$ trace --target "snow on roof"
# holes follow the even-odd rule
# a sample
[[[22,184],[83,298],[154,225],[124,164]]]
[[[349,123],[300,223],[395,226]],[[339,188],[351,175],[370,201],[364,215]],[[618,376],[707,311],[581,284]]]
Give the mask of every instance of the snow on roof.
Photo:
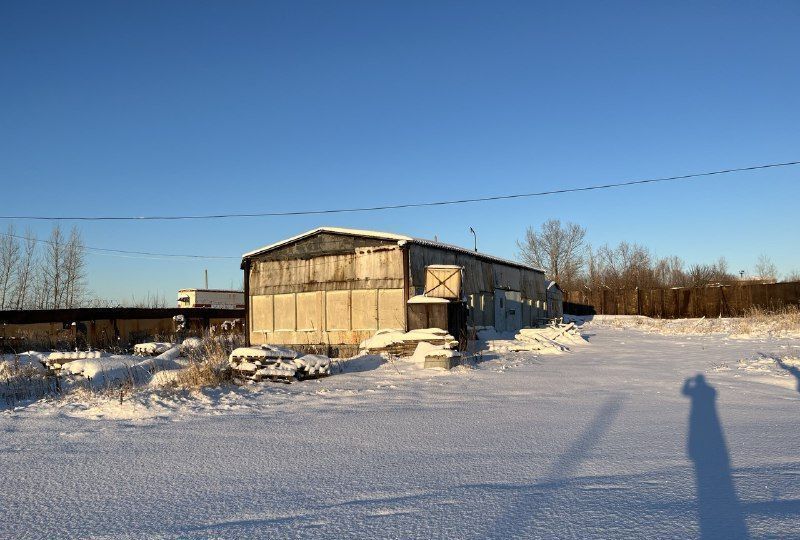
[[[211,292],[232,293],[238,293],[243,294],[243,290],[227,289],[214,289],[192,288],[185,288],[183,289],[179,289],[178,293],[189,292]]]
[[[241,255],[243,260],[278,248],[297,241],[323,232],[337,234],[382,239],[394,241],[401,245],[409,243],[451,251],[457,252],[506,265],[542,272],[542,270],[519,262],[501,258],[450,244],[393,233],[345,228],[322,226],[300,234],[260,248]]]
[[[436,297],[430,297],[422,295],[417,295],[410,298],[407,302],[409,304],[448,304],[449,300],[444,298]]]
[[[318,227],[300,234],[243,254],[242,259],[273,250],[282,246],[322,232],[355,236],[358,236],[398,241],[410,241],[414,238],[402,235],[373,231],[334,227]]]

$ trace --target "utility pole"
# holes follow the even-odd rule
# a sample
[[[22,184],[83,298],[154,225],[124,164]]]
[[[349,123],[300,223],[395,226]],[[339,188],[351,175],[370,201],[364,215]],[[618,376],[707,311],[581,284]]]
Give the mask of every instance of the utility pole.
[[[208,289],[208,271],[206,268],[204,272],[205,274],[205,289]]]
[[[474,238],[474,251],[476,252],[478,251],[477,246],[477,236],[475,231],[471,226],[469,229],[472,234],[473,234]]]

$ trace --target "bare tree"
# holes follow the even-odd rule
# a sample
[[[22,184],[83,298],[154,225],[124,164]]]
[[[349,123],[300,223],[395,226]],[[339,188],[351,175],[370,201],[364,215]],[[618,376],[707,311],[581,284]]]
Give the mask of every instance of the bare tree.
[[[715,283],[714,272],[712,265],[702,264],[693,264],[688,271],[689,286],[696,287],[703,287]]]
[[[736,278],[728,270],[728,265],[727,261],[724,257],[720,257],[717,262],[710,264],[695,264],[690,267],[688,273],[688,286],[697,287],[702,287],[712,285],[728,284],[733,282]]]
[[[15,309],[22,309],[29,307],[33,277],[33,273],[36,262],[35,258],[37,241],[32,231],[27,228],[24,241],[22,254],[20,258],[17,273],[16,287],[14,291],[14,301]]]
[[[686,271],[684,261],[676,256],[656,258],[646,246],[623,241],[613,247],[607,244],[596,248],[584,244],[585,229],[570,222],[564,226],[557,220],[551,219],[543,224],[539,231],[528,228],[524,242],[517,242],[521,257],[525,262],[544,268],[549,278],[558,280],[567,292],[582,289],[597,290],[601,288],[622,289],[647,289],[675,287],[702,286],[714,284],[729,284],[737,280],[730,272],[727,260],[723,257],[710,264],[694,264]],[[773,276],[777,274],[774,265],[767,265],[765,272]]]
[[[652,256],[646,248],[638,244],[632,244],[625,242],[620,242],[617,247],[612,248],[607,245],[602,246],[597,250],[595,263],[600,281],[600,285],[612,288],[654,287],[658,285],[653,268]]]
[[[44,303],[43,307],[51,309],[61,308],[64,296],[63,283],[63,267],[65,255],[65,239],[59,224],[52,229],[41,264],[41,270],[38,284],[42,290],[39,292],[44,294]]]
[[[87,294],[86,281],[85,247],[78,228],[72,228],[67,238],[58,225],[53,228],[49,237],[44,243],[44,248],[38,248],[39,242],[30,229],[28,229],[21,247],[18,242],[14,244],[13,287],[5,286],[7,272],[4,269],[2,252],[4,248],[4,241],[0,241],[0,308],[4,305],[16,309],[52,309],[76,307],[82,305]]]
[[[602,264],[596,250],[593,249],[591,245],[588,245],[586,249],[586,272],[584,284],[588,289],[601,287],[603,282],[602,269]]]
[[[138,298],[132,294],[130,304],[131,307],[144,308],[167,308],[166,298],[163,293],[160,296],[158,292],[152,294],[149,290],[144,298]]]
[[[688,285],[688,281],[684,269],[684,261],[676,256],[672,256],[659,259],[656,263],[654,268],[655,278],[659,287],[680,287]]]
[[[19,244],[15,235],[13,225],[9,223],[6,234],[0,236],[0,310],[5,309],[11,306],[13,290],[15,286],[16,273],[19,256]]]
[[[95,296],[91,296],[84,299],[81,303],[83,307],[96,308],[111,308],[124,307],[119,301],[113,300],[108,299]]]
[[[66,308],[72,308],[77,307],[81,304],[85,294],[85,248],[79,230],[74,226],[64,247],[63,266],[63,272],[61,273],[63,280],[62,288],[63,294],[61,305]]]
[[[560,220],[551,219],[543,223],[539,231],[534,230],[531,226],[527,229],[524,241],[518,241],[517,245],[520,251],[520,258],[526,263],[543,268],[548,278],[557,282],[564,288],[568,290],[576,287],[584,264],[583,252],[584,248],[585,229],[574,223],[567,223],[562,226]]]
[[[766,254],[761,254],[755,266],[755,273],[761,280],[775,280],[778,274],[777,267]]]

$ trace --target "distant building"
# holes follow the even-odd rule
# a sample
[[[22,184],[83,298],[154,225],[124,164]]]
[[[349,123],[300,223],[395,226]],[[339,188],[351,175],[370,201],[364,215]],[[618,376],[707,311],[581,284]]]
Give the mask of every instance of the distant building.
[[[210,308],[233,309],[242,309],[245,307],[244,294],[242,291],[215,289],[193,289],[182,289],[178,291],[178,307],[185,308]]]
[[[736,278],[734,281],[736,284],[743,285],[773,284],[777,282],[776,278],[772,277],[768,277],[764,278],[757,276],[751,276],[747,277]],[[713,285],[719,286],[728,284],[730,283],[721,283]]]
[[[466,321],[473,326],[493,326],[500,330],[514,330],[547,320],[545,276],[541,270],[521,263],[438,242],[389,233],[325,227],[321,227],[247,253],[243,257],[241,266],[244,271],[247,339],[253,344],[260,344],[352,346],[382,330],[395,329],[404,331],[433,326],[448,329],[448,323],[466,313]]]

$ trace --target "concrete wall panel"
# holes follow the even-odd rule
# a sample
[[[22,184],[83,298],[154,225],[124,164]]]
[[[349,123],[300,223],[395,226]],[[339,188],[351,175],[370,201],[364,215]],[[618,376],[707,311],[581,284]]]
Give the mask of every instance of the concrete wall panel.
[[[326,330],[331,331],[339,330],[346,331],[351,329],[351,315],[350,292],[348,289],[343,291],[330,291],[326,292]]]
[[[253,330],[263,330],[270,331],[274,330],[273,309],[274,305],[273,302],[274,298],[273,295],[261,295],[251,297],[250,308],[250,318]]]
[[[352,312],[352,324],[353,330],[378,330],[378,290],[353,290],[351,298]]]
[[[405,314],[406,306],[403,289],[383,289],[378,291],[378,329],[396,329],[401,330],[405,328]]]
[[[322,316],[323,312],[322,307],[323,292],[319,291],[314,292],[298,293],[296,298],[297,314],[297,329],[303,331],[316,330],[320,330],[324,328]]]
[[[279,294],[274,296],[274,326],[275,330],[285,330],[294,331],[296,328],[296,294]]]

